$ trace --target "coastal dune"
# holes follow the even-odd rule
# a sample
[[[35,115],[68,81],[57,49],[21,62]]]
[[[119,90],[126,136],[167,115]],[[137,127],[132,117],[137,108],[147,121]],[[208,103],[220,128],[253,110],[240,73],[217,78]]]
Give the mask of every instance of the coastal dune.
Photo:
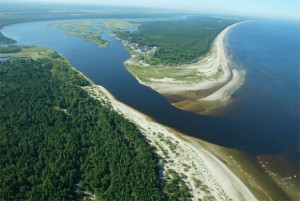
[[[204,199],[227,200],[257,200],[247,187],[226,165],[213,155],[206,150],[201,145],[198,140],[184,135],[153,121],[145,115],[116,100],[103,86],[94,85],[83,88],[89,93],[89,95],[103,103],[110,105],[115,111],[121,114],[139,128],[148,141],[155,149],[160,158],[163,163],[161,163],[164,176],[168,170],[173,170],[181,176],[190,190],[193,200]]]

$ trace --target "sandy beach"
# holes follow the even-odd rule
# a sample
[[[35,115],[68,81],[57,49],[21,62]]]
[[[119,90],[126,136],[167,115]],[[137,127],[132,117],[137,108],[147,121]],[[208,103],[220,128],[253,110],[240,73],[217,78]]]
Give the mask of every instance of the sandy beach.
[[[242,85],[244,80],[244,72],[240,70],[236,69],[233,69],[232,72],[232,78],[227,84],[210,95],[204,98],[198,99],[201,100],[212,101],[216,101],[220,100],[221,101],[225,101],[229,99],[232,93]]]
[[[229,100],[231,95],[243,84],[245,75],[244,71],[233,66],[227,55],[225,44],[226,37],[230,30],[241,23],[236,23],[226,28],[216,37],[208,54],[194,63],[172,67],[165,67],[174,69],[180,71],[191,71],[195,72],[195,76],[202,77],[201,79],[193,82],[188,82],[165,76],[164,78],[160,79],[151,78],[146,81],[140,80],[138,76],[135,75],[131,72],[141,84],[148,86],[168,98],[171,96],[180,96],[179,100],[170,102],[175,106],[185,110],[187,107],[186,102],[189,105],[200,105],[201,103],[214,102],[213,106],[216,107],[216,104],[220,105],[224,105],[224,101]],[[125,62],[125,65],[142,65],[143,69],[149,66],[140,62],[135,62],[136,55],[133,53],[131,58]],[[189,109],[191,112],[193,109]]]
[[[106,89],[101,86],[95,85],[83,88],[89,93],[89,95],[103,103],[108,104],[116,111],[135,124],[141,131],[148,140],[151,145],[155,147],[157,153],[161,159],[162,169],[164,175],[167,170],[171,169],[175,171],[184,178],[185,182],[190,189],[193,200],[204,199],[227,200],[231,199],[236,200],[257,200],[244,183],[222,162],[216,157],[202,147],[198,140],[191,137],[186,136],[153,121],[145,115],[116,100]]]

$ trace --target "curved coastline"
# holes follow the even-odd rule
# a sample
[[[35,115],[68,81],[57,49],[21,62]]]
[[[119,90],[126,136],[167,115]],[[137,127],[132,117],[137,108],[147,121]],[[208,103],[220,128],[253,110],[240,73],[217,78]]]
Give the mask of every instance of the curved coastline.
[[[231,95],[244,83],[245,71],[231,66],[231,62],[228,57],[228,53],[224,44],[225,38],[232,28],[244,22],[239,22],[225,28],[215,39],[211,49],[207,55],[202,58],[197,62],[174,67],[172,68],[178,68],[195,69],[199,75],[203,75],[207,78],[197,82],[189,82],[179,81],[171,78],[165,77],[162,79],[152,79],[146,82],[142,80],[127,68],[130,73],[137,79],[139,83],[151,88],[171,100],[171,104],[181,109],[191,111],[197,113],[203,113],[203,111],[198,109],[203,104],[206,108],[206,112],[209,102],[209,110],[224,105],[224,102],[229,100]],[[133,62],[132,60],[135,56],[133,53],[132,56],[129,60],[125,61],[125,65]],[[172,100],[172,96],[179,96],[176,100]],[[209,93],[203,93],[203,91],[209,91]],[[215,78],[216,74],[218,78]],[[195,94],[197,95],[190,95]]]
[[[232,69],[232,78],[227,84],[210,95],[204,98],[199,99],[201,102],[201,100],[208,101],[224,101],[229,100],[231,95],[243,84],[245,72],[241,70],[236,69]]]
[[[247,183],[247,181],[246,180],[243,179],[243,181],[246,181],[245,183]],[[225,163],[228,167],[229,167],[227,163]],[[222,160],[224,158],[219,158]],[[217,155],[213,154],[216,156],[219,156]],[[232,170],[231,167],[230,169]],[[240,176],[240,178],[241,178],[241,177]],[[256,194],[255,193],[255,195],[256,195]],[[271,198],[270,197],[270,199],[271,199]]]
[[[196,183],[194,178],[200,178],[202,184],[208,187],[208,189],[216,200],[233,200],[256,201],[258,200],[256,196],[238,176],[219,157],[216,150],[214,150],[214,145],[196,138],[184,134],[171,128],[156,122],[145,114],[119,101],[105,88],[103,86],[94,84],[92,80],[73,67],[72,69],[76,71],[87,80],[90,82],[91,86],[82,87],[89,95],[99,101],[103,104],[108,105],[114,110],[126,118],[138,127],[151,146],[155,147],[155,151],[163,161],[161,164],[163,168],[163,175],[167,170],[171,169],[175,170],[178,174],[187,176],[184,180],[186,184],[190,189],[194,200],[202,199],[206,194],[203,195]],[[175,151],[172,149],[170,144],[176,144]],[[163,138],[159,136],[163,134]]]
[[[173,129],[156,122],[150,117],[123,103],[118,100],[104,87],[96,84],[82,73],[75,68],[72,68],[92,84],[83,88],[89,95],[99,101],[103,104],[108,105],[114,110],[126,118],[138,127],[151,146],[155,147],[155,151],[162,160],[162,174],[164,175],[166,171],[171,169],[176,171],[179,174],[185,176],[184,180],[187,186],[190,188],[193,200],[203,199],[206,194],[199,190],[199,186],[197,186],[195,178],[200,180],[202,185],[207,186],[207,190],[210,191],[215,200],[233,200],[256,201],[258,200],[254,193],[248,187],[219,157],[214,150],[214,145],[196,138],[188,136]],[[176,143],[175,151],[170,147]],[[164,135],[162,137],[158,135]]]

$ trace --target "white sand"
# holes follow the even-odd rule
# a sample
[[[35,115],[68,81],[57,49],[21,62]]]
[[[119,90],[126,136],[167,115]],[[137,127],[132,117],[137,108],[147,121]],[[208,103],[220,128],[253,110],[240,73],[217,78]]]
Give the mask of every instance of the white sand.
[[[150,144],[156,148],[156,152],[166,163],[162,163],[165,173],[169,169],[175,170],[178,174],[187,176],[184,180],[191,191],[192,197],[193,200],[204,199],[210,199],[213,197],[217,200],[227,200],[231,199],[239,201],[242,200],[257,200],[253,194],[249,190],[246,186],[229,168],[213,155],[204,149],[198,142],[199,140],[186,136],[177,134],[175,131],[155,122],[151,121],[148,117],[124,104],[118,101],[104,88],[100,86],[95,85],[88,87],[83,87],[91,96],[100,101],[111,105],[113,109],[125,117],[138,126],[143,134],[150,142]],[[194,178],[201,180],[202,189],[195,186]],[[203,189],[206,184],[207,190]]]
[[[209,89],[213,87],[222,85],[227,82],[226,86],[223,87],[212,94],[204,98],[198,100],[213,101],[219,100],[224,101],[229,99],[231,94],[240,87],[243,83],[244,77],[244,73],[237,69],[230,67],[229,59],[227,57],[226,49],[224,43],[224,39],[227,35],[230,30],[235,26],[241,23],[236,23],[224,29],[215,39],[210,52],[206,56],[195,63],[186,65],[177,66],[176,68],[195,69],[198,75],[204,77],[202,76],[206,77],[200,81],[196,82],[186,82],[167,77],[165,77],[162,79],[150,79],[150,82],[146,83],[140,80],[136,77],[138,81],[142,84],[150,87],[158,92],[162,94],[172,94],[181,93],[187,91],[197,91],[207,89]],[[135,61],[128,60],[126,63],[131,64]],[[219,74],[218,78],[213,77]],[[132,58],[136,57],[132,54]]]
[[[229,82],[223,87],[216,91],[212,94],[204,98],[203,98],[199,100],[214,101],[219,100],[224,101],[229,99],[232,93],[242,85],[244,80],[244,72],[240,70],[234,69],[232,70],[233,76],[230,82]]]

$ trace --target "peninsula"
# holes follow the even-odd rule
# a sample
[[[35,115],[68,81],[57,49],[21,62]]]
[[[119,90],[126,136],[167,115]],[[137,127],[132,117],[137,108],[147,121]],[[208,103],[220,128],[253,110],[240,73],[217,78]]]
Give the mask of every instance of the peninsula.
[[[130,59],[125,62],[127,69],[137,78],[140,83],[150,87],[166,97],[173,105],[181,109],[198,113],[204,113],[221,105],[228,101],[232,93],[243,84],[245,72],[233,64],[229,59],[225,48],[226,37],[230,30],[240,22],[226,21],[219,19],[209,19],[213,22],[208,23],[206,20],[191,17],[175,23],[176,27],[175,34],[172,28],[174,22],[169,22],[170,25],[165,22],[153,25],[150,23],[140,26],[137,32],[130,33],[126,32],[116,34],[122,41],[132,55]],[[156,26],[157,29],[151,34],[144,34],[145,30],[149,30],[151,26]],[[196,29],[193,31],[198,32],[198,37],[193,33],[188,29]],[[166,46],[165,43],[174,43],[173,47]],[[164,30],[163,26],[170,26],[169,30]],[[176,31],[181,33],[180,37],[176,37]],[[181,44],[177,44],[178,40],[185,41]],[[193,45],[186,47],[191,41]],[[200,27],[194,28],[195,24]],[[215,22],[217,25],[210,25]],[[188,23],[191,27],[186,27]],[[165,39],[170,36],[171,39]],[[177,53],[182,50],[183,53]],[[163,28],[162,32],[159,28]],[[171,37],[173,33],[175,37]],[[214,38],[214,34],[218,35]],[[189,38],[192,37],[194,41]]]
[[[265,8],[267,5],[248,3],[236,5],[226,4],[221,10],[231,9],[228,13],[206,9],[199,13],[204,6],[200,3],[180,2],[180,6],[174,1],[170,4],[159,2],[155,8],[142,8],[146,2],[137,2],[123,7],[124,2],[116,2],[116,6],[99,5],[91,0],[83,3],[68,3],[63,0],[57,3],[17,0],[2,0],[0,15],[0,122],[0,197],[4,200],[193,200],[299,200],[299,178],[298,107],[299,97],[294,93],[299,79],[295,70],[299,59],[296,55],[298,41],[295,23],[266,21],[261,16],[272,17],[269,13],[257,8]],[[280,11],[277,16],[284,16],[282,6],[272,3],[269,11]],[[256,11],[259,16],[239,16]],[[159,9],[165,4],[169,8],[174,5],[174,10]],[[282,50],[289,50],[290,54],[282,54]],[[287,39],[294,42],[288,43],[279,39]],[[185,10],[188,6],[196,11]],[[239,25],[248,20],[254,21]],[[247,80],[244,85],[246,72]]]

